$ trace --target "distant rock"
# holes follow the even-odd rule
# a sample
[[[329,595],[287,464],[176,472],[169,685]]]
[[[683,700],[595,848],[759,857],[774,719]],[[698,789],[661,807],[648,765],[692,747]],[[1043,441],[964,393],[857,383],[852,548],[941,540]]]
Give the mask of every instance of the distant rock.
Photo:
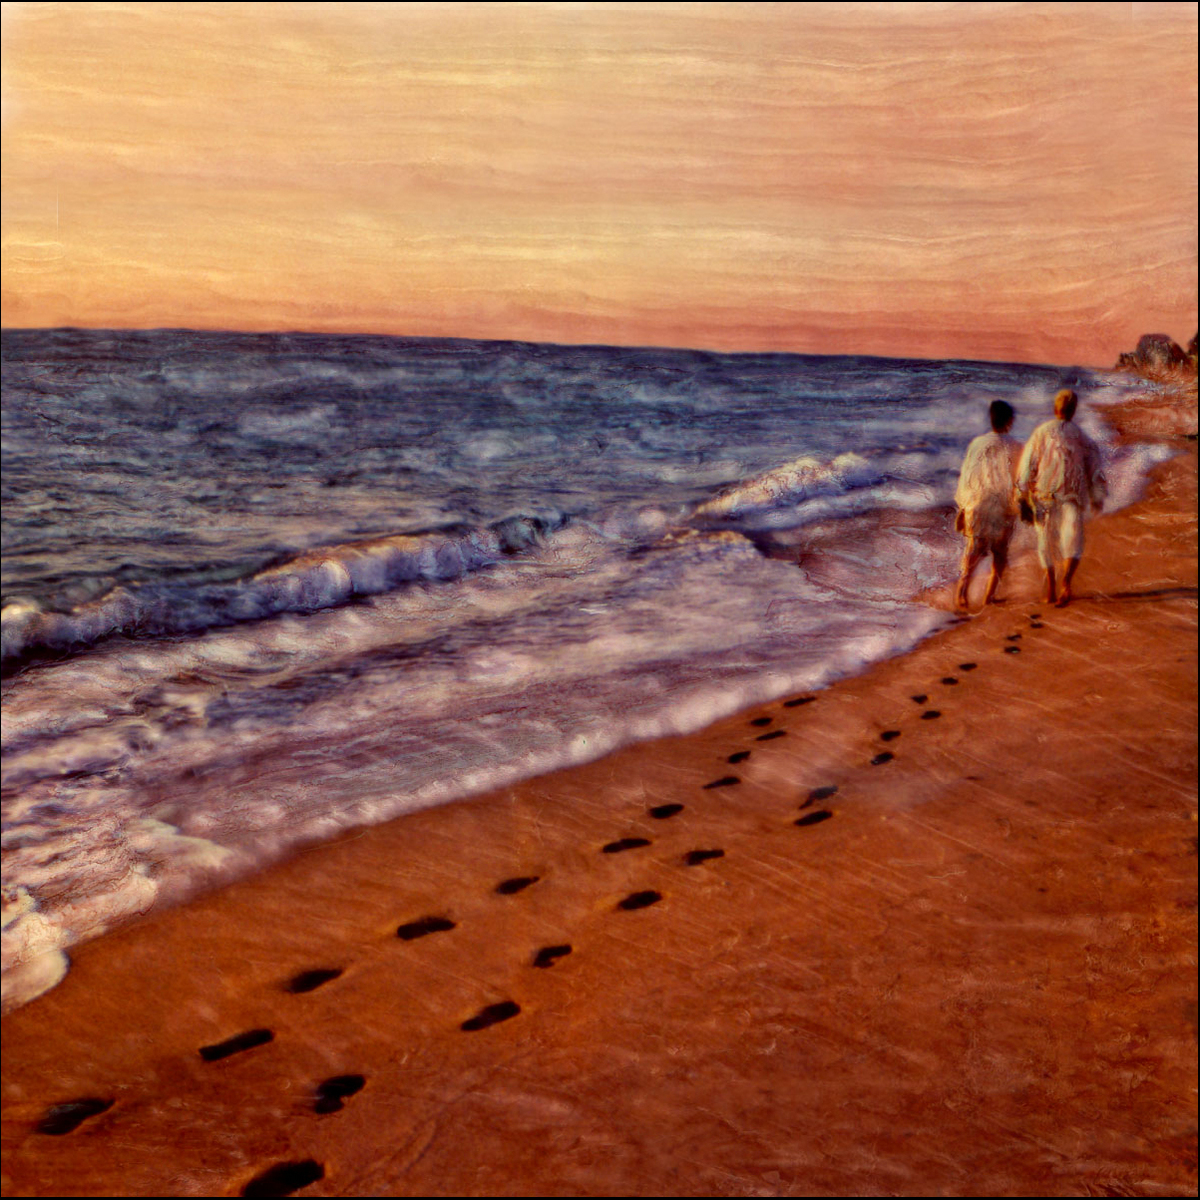
[[[1134,352],[1121,354],[1115,369],[1132,371],[1144,375],[1153,375],[1189,367],[1194,371],[1196,362],[1196,339],[1194,335],[1186,353],[1169,335],[1155,333],[1142,335]]]

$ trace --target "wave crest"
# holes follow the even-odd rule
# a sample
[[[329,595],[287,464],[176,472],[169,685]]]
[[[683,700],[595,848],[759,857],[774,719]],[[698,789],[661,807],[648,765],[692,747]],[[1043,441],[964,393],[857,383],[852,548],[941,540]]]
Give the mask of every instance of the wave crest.
[[[233,582],[194,585],[162,582],[115,588],[98,598],[61,613],[25,599],[6,605],[0,615],[0,647],[6,672],[37,653],[59,653],[87,647],[116,634],[145,637],[198,632],[221,625],[257,620],[287,612],[309,612],[345,603],[356,597],[382,593],[411,582],[453,580],[531,548],[569,522],[561,513],[548,516],[514,515],[482,527],[414,534],[401,534],[315,549],[274,564]]]

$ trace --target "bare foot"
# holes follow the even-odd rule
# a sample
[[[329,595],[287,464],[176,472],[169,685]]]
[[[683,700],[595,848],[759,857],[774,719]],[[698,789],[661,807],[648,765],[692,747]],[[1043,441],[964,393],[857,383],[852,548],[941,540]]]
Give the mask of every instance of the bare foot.
[[[1064,586],[1059,596],[1055,602],[1055,606],[1059,608],[1065,608],[1070,604],[1072,597],[1072,593],[1069,587]]]
[[[956,610],[963,612],[968,610],[967,589],[960,583],[955,590],[953,603]]]

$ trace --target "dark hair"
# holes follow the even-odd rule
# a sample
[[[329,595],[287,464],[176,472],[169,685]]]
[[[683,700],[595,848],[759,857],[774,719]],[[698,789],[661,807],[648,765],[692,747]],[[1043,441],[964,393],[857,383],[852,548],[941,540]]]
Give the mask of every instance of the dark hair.
[[[989,416],[993,430],[998,433],[1003,432],[1012,426],[1015,416],[1014,409],[1007,401],[997,400],[991,403],[989,409]]]

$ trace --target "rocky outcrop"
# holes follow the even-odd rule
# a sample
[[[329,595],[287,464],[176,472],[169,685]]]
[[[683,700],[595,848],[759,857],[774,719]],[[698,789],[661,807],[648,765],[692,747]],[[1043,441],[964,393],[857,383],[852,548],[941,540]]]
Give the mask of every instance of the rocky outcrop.
[[[1190,369],[1194,372],[1196,368],[1196,336],[1190,341],[1188,350],[1184,351],[1175,341],[1165,334],[1155,333],[1141,336],[1135,351],[1121,354],[1115,368],[1150,376]]]

